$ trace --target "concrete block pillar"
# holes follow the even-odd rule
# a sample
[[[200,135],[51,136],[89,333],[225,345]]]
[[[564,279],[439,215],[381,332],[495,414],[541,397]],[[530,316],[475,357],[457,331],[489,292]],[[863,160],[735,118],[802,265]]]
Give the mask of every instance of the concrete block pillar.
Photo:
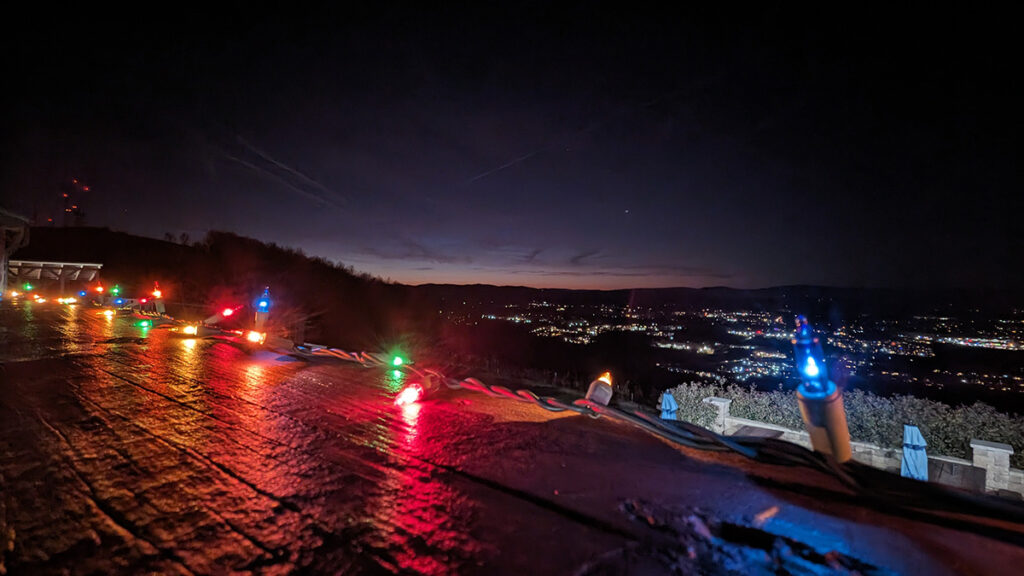
[[[986,491],[1004,490],[1009,488],[1010,464],[1010,457],[1013,453],[1013,449],[1010,445],[975,439],[971,439],[970,444],[973,455],[973,466],[986,469],[985,484]]]
[[[730,407],[732,400],[719,397],[708,397],[703,399],[703,402],[712,406],[716,409],[716,417],[710,429],[719,434],[724,433],[727,427],[726,420],[729,416]]]

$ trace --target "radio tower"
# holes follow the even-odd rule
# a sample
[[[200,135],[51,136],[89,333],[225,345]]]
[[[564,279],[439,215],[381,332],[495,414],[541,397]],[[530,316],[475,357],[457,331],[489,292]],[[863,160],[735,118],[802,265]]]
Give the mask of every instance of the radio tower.
[[[70,185],[65,184],[61,186],[61,190],[63,203],[63,226],[67,227],[71,225],[80,226],[84,224],[85,217],[85,213],[81,206],[79,198],[82,192],[86,192],[90,191],[90,187],[84,184],[77,178],[72,178]]]

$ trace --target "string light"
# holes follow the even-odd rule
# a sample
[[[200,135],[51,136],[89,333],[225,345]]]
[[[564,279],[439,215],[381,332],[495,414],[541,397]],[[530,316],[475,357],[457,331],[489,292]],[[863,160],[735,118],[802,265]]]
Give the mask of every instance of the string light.
[[[605,406],[609,404],[611,398],[613,393],[612,388],[612,378],[611,373],[606,371],[591,383],[585,398],[589,401]]]
[[[255,301],[254,305],[258,312],[267,312],[271,306],[272,302],[269,292],[269,286],[264,288],[264,290],[261,296]]]
[[[395,406],[406,406],[420,401],[424,395],[424,391],[422,387],[419,383],[414,383],[407,386],[395,397]]]
[[[829,379],[820,340],[804,316],[798,316],[796,320],[796,330],[792,339],[796,365],[802,381],[796,392],[799,408],[814,450],[827,455],[839,462],[844,462],[850,459],[852,455],[847,421],[842,396],[837,386]]]

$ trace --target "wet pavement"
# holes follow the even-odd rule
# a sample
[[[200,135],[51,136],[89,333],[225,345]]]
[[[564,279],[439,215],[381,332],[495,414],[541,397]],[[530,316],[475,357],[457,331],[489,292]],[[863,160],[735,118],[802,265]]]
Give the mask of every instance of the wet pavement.
[[[863,509],[853,501],[821,496],[840,489],[818,472],[753,464],[736,456],[679,449],[624,425],[583,416],[548,413],[534,407],[463,391],[447,391],[419,405],[395,408],[393,398],[409,377],[401,372],[324,361],[310,362],[267,351],[247,351],[219,340],[178,338],[167,330],[140,328],[126,318],[106,318],[95,308],[4,301],[0,311],[0,572],[19,573],[365,573],[478,574],[753,573],[994,573],[1024,559],[1022,550],[1006,543]]]

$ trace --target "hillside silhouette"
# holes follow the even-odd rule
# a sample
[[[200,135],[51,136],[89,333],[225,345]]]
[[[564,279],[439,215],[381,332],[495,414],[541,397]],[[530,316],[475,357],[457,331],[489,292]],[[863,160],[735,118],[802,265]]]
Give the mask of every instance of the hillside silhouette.
[[[400,351],[439,368],[458,366],[458,371],[526,379],[582,389],[595,375],[608,369],[621,376],[616,385],[617,394],[640,401],[654,401],[662,389],[678,384],[679,377],[658,367],[659,363],[672,362],[674,353],[652,347],[649,336],[607,331],[586,346],[572,345],[558,339],[533,336],[525,325],[480,320],[482,314],[505,314],[508,307],[543,301],[558,304],[624,306],[699,310],[715,308],[799,312],[832,324],[863,314],[904,316],[913,313],[935,314],[957,309],[975,314],[1014,307],[1021,299],[1018,291],[909,291],[795,286],[750,290],[723,288],[679,288],[600,291],[544,289],[479,285],[433,285],[411,286],[393,283],[297,250],[225,232],[210,231],[203,240],[190,244],[132,235],[103,228],[81,227],[32,227],[30,244],[14,254],[13,259],[103,263],[101,281],[108,286],[119,284],[125,296],[146,295],[159,281],[170,313],[179,319],[200,320],[228,306],[249,305],[268,285],[274,302],[269,330],[298,342],[314,342],[352,350]],[[702,324],[690,318],[691,337],[728,338],[724,334],[698,333]],[[233,320],[241,324],[251,317],[251,308]]]
[[[189,245],[97,228],[77,227],[73,228],[32,228],[30,244],[16,253],[14,259],[103,263],[100,280],[108,286],[117,283],[125,296],[145,295],[157,281],[166,295],[169,310],[177,317],[201,319],[225,306],[248,305],[269,285],[274,303],[272,315],[274,328],[304,340],[328,343],[337,346],[359,348],[380,346],[382,342],[400,340],[405,334],[430,333],[436,322],[429,312],[432,307],[408,287],[387,282],[297,250],[224,232],[210,231],[203,240]]]

